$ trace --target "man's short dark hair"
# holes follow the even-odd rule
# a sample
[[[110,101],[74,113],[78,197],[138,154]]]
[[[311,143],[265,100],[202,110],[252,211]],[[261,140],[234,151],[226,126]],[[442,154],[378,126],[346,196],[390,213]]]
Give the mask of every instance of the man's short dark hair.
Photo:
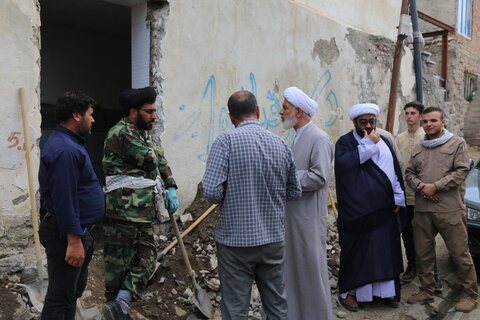
[[[238,91],[233,94],[230,97],[227,104],[230,115],[236,119],[240,120],[248,116],[256,114],[257,106],[257,101],[253,93],[246,91]]]
[[[423,114],[427,114],[433,112],[438,112],[442,115],[441,116],[442,121],[444,118],[444,114],[443,110],[439,107],[429,107],[424,110]]]
[[[406,110],[408,108],[414,108],[421,114],[423,113],[425,108],[423,104],[421,102],[415,101],[413,101],[406,104],[403,109]]]
[[[125,90],[120,93],[119,98],[119,102],[124,112],[124,114],[128,115],[131,108],[137,109],[138,110],[142,108],[146,104],[154,104],[157,96],[155,89],[152,87],[143,87],[145,88],[131,89]]]
[[[77,91],[66,91],[64,95],[58,98],[56,104],[55,112],[56,118],[57,123],[67,122],[72,116],[73,113],[77,113],[83,116],[90,107],[95,109],[97,102],[92,98],[81,92]]]

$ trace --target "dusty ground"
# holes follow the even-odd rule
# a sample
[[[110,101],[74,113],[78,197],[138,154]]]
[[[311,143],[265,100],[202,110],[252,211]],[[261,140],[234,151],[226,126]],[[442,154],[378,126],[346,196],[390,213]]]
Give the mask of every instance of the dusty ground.
[[[339,306],[337,297],[338,293],[334,291],[332,295],[334,302],[334,318],[340,318],[358,320],[363,319],[383,319],[387,320],[408,319],[480,319],[480,308],[469,314],[456,313],[453,308],[456,292],[454,286],[456,275],[448,256],[443,240],[439,237],[437,243],[437,255],[439,263],[439,267],[445,288],[443,292],[436,297],[434,303],[424,306],[407,304],[406,300],[411,294],[415,293],[419,284],[416,279],[412,283],[402,286],[402,300],[399,309],[392,309],[379,303],[365,304],[361,310],[355,313],[350,312]],[[136,302],[132,305],[131,312],[132,318],[138,320],[153,319],[180,320],[201,318],[184,294],[187,289],[192,287],[179,251],[174,249],[161,260],[161,265],[152,280],[144,299]],[[214,211],[195,229],[185,239],[185,243],[193,268],[198,275],[198,281],[212,297],[212,303],[216,308],[215,319],[220,319],[219,314],[216,288],[211,289],[204,284],[217,276],[216,269],[212,270],[210,263],[210,258],[215,252],[204,250],[209,244],[214,247],[214,230],[219,212]],[[103,284],[104,274],[103,267],[103,241],[101,237],[101,228],[95,229],[97,248],[90,267],[89,282],[88,287],[81,301],[82,308],[77,313],[77,320],[100,319],[99,308],[105,302]],[[22,294],[22,289],[13,289],[5,283],[0,283],[0,319],[10,320],[17,319],[14,315],[15,310],[19,305],[19,296],[15,292]],[[190,207],[184,211],[192,214],[194,220],[207,210],[209,206],[205,199],[197,196]],[[166,247],[174,237],[173,230],[167,229],[159,232],[168,237],[167,241],[159,241],[159,251]],[[480,146],[469,147],[469,157],[476,161],[480,160]],[[179,223],[181,229],[188,227],[189,223],[183,225]],[[330,219],[331,224],[335,220],[332,215]],[[330,270],[336,275],[336,269]],[[336,259],[332,255],[331,262]]]
[[[166,320],[177,319],[181,320],[185,319],[191,314],[195,314],[195,309],[183,295],[187,288],[192,288],[180,251],[174,248],[160,261],[160,265],[155,275],[151,280],[148,290],[142,300],[137,301],[132,304],[130,313],[134,319],[153,319]],[[216,292],[205,286],[206,281],[217,276],[216,270],[211,271],[210,256],[215,253],[202,250],[197,251],[198,246],[205,248],[209,244],[214,245],[214,229],[216,224],[218,212],[213,211],[183,240],[193,269],[198,275],[197,281],[209,292]],[[103,283],[104,276],[103,245],[99,228],[97,232],[97,249],[89,269],[89,283],[87,289],[87,295],[82,303],[87,309],[96,305],[98,306],[105,302]],[[198,196],[185,212],[191,213],[194,221],[210,207],[206,200]],[[173,231],[170,229],[166,235],[169,240],[159,244],[159,252],[175,238]],[[191,223],[183,225],[178,221],[181,230],[186,229]],[[183,313],[182,309],[186,314],[180,317],[177,313]]]
[[[449,256],[444,243],[440,236],[438,236],[436,249],[439,272],[444,286],[443,292],[436,295],[434,302],[426,305],[411,305],[406,303],[406,300],[413,294],[417,293],[419,285],[418,278],[415,278],[411,283],[402,285],[402,295],[399,309],[392,309],[380,303],[375,303],[366,304],[357,312],[350,312],[341,307],[337,306],[334,310],[334,314],[336,318],[343,313],[345,314],[345,319],[359,320],[364,319],[403,320],[411,319],[420,320],[438,320],[443,319],[448,320],[471,319],[480,319],[480,308],[468,314],[461,313],[454,310],[454,306],[459,295],[459,289],[455,287],[456,275],[455,270]]]

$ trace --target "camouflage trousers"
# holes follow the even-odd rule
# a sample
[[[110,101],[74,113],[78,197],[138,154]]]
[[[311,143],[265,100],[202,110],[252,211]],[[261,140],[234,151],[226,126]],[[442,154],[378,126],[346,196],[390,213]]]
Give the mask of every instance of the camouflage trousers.
[[[117,294],[120,289],[128,289],[132,294],[134,299],[138,299],[141,295],[153,273],[156,265],[156,250],[153,235],[153,228],[151,223],[139,223],[115,219],[106,218],[103,223],[104,231],[105,287],[105,294],[107,301],[115,299]]]

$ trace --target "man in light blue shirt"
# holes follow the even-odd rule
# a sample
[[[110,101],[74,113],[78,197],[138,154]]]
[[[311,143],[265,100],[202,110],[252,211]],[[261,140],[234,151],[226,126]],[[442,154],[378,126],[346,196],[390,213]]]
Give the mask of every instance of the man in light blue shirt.
[[[236,128],[221,134],[212,145],[207,162],[207,166],[203,181],[204,195],[213,202],[220,204],[221,213],[216,231],[217,252],[222,293],[221,307],[223,320],[234,319],[247,319],[253,280],[258,285],[267,319],[287,319],[287,306],[283,279],[284,243],[285,230],[283,221],[286,201],[301,197],[301,189],[296,173],[291,150],[281,138],[263,128],[258,120],[260,112],[254,95],[247,91],[234,92],[228,101],[229,116]]]

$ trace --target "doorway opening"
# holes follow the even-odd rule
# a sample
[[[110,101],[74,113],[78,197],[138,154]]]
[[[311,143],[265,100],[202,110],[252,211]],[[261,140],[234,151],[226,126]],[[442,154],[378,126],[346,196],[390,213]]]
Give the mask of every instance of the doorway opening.
[[[92,134],[86,137],[86,145],[98,177],[103,182],[103,178],[101,162],[103,155],[103,143],[108,131],[123,115],[118,103],[118,93],[131,87],[131,60],[131,7],[110,1],[96,0],[40,0],[41,18],[41,110],[42,120],[41,125],[42,135],[40,143],[40,149],[56,126],[55,115],[55,101],[65,92],[71,90],[81,91],[95,99],[99,104],[99,108],[94,112],[95,123],[92,129]]]

